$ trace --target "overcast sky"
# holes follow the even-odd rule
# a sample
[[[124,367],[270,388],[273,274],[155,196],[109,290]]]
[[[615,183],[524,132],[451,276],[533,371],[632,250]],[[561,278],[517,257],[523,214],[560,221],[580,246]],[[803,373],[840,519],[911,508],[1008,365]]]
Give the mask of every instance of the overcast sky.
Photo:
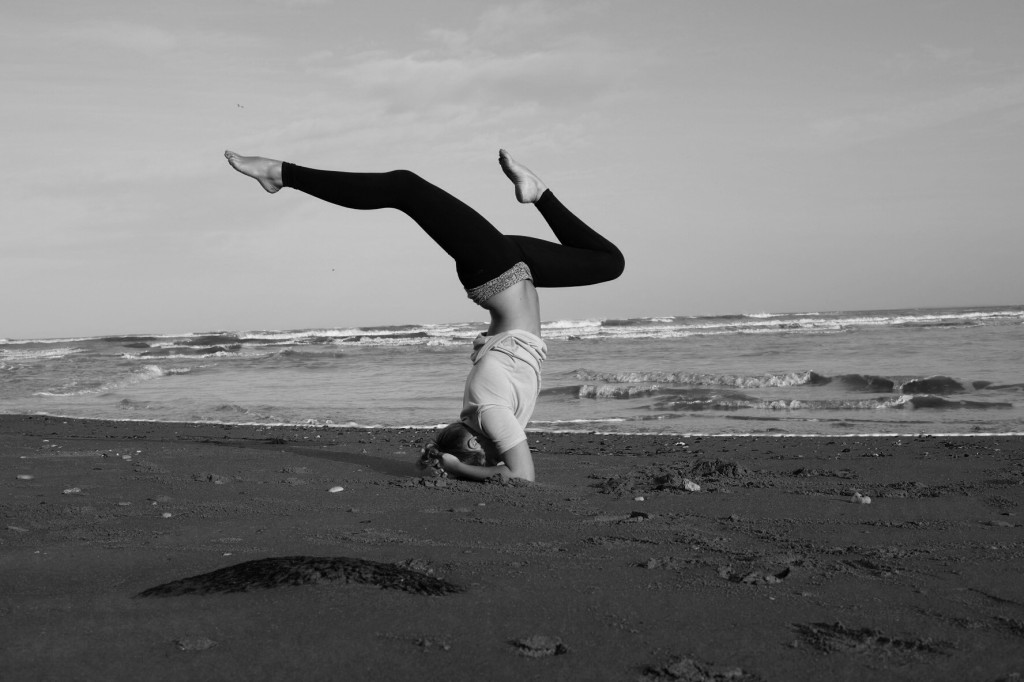
[[[0,338],[31,338],[133,333],[348,327],[362,325],[484,320],[486,313],[465,299],[449,258],[399,212],[349,212],[287,189],[272,196],[230,169],[221,155],[225,148],[327,168],[374,171],[408,167],[465,200],[507,233],[549,235],[536,210],[518,204],[495,159],[501,146],[539,174],[577,214],[620,246],[628,261],[622,279],[596,287],[541,291],[544,320],[1023,303],[1024,280],[1024,2],[891,0],[605,1],[539,0],[516,4],[475,0],[89,0],[5,0],[0,15]]]

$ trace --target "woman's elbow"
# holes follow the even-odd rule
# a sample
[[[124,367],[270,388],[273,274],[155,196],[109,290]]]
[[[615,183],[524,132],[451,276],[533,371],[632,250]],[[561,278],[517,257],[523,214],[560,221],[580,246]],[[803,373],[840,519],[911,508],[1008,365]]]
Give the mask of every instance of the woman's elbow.
[[[535,469],[531,466],[527,466],[511,467],[506,464],[505,467],[506,471],[503,474],[503,478],[507,479],[516,479],[531,482],[535,482]]]

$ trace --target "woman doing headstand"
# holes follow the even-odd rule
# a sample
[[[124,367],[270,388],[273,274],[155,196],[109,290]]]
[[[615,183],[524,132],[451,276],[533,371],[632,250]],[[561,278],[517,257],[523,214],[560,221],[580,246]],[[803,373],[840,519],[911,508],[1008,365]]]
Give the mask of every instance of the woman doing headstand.
[[[245,157],[230,151],[224,153],[233,168],[257,180],[270,194],[287,186],[342,207],[364,210],[394,208],[407,214],[455,261],[458,277],[472,300],[490,312],[489,330],[474,341],[473,365],[466,382],[460,420],[445,427],[425,450],[419,464],[445,474],[472,480],[483,480],[493,476],[534,480],[535,471],[525,431],[539,393],[546,346],[541,338],[539,303],[536,287],[567,287],[599,283],[619,277],[625,265],[621,252],[570,212],[535,174],[501,150],[498,162],[515,187],[517,201],[535,205],[560,243],[523,236],[505,236],[466,204],[407,170],[379,173],[357,173],[317,170],[261,157]]]

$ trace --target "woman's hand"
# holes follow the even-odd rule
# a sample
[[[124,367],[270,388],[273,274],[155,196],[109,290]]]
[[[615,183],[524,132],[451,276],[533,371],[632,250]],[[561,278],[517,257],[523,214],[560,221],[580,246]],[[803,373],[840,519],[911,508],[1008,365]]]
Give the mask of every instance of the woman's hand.
[[[442,453],[440,460],[441,466],[448,475],[457,476],[460,474],[461,461],[453,455],[446,453]]]

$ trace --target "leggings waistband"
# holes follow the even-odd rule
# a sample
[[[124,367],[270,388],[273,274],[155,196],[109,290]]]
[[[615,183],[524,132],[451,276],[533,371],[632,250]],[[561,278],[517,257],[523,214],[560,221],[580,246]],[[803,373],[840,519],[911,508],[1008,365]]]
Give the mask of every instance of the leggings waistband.
[[[474,302],[480,305],[493,296],[524,280],[534,280],[529,266],[525,262],[519,261],[502,274],[478,286],[466,289],[468,297]]]

